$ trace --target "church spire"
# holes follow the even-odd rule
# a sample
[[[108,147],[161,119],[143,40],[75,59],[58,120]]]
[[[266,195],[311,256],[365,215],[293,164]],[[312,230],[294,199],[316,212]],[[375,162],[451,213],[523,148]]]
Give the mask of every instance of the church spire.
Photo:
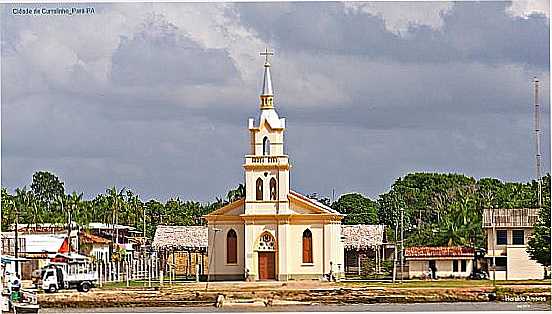
[[[274,55],[273,52],[268,51],[268,48],[266,48],[265,51],[260,53],[260,55],[264,55],[265,57],[263,84],[260,97],[261,101],[260,105],[261,109],[273,109],[273,92],[271,76],[270,69],[271,66],[268,59],[269,55]]]

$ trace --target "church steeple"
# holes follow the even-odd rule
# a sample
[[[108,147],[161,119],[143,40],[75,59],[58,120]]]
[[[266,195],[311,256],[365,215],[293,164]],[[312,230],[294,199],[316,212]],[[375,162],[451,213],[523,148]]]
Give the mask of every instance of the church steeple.
[[[273,99],[274,97],[272,84],[270,68],[271,66],[268,57],[269,55],[273,55],[275,53],[267,51],[269,50],[266,47],[265,51],[260,53],[260,55],[264,55],[265,57],[263,84],[260,97],[261,102],[260,105],[261,110],[264,109],[273,109]]]

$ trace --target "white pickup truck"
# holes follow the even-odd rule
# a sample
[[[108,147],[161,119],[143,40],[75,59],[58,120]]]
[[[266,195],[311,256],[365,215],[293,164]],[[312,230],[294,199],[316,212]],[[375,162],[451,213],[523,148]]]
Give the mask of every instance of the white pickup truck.
[[[81,292],[88,292],[93,287],[94,287],[98,279],[97,272],[89,270],[89,268],[85,267],[77,268],[53,264],[51,264],[44,267],[41,272],[42,274],[41,286],[44,291],[52,293],[62,289],[76,289]]]

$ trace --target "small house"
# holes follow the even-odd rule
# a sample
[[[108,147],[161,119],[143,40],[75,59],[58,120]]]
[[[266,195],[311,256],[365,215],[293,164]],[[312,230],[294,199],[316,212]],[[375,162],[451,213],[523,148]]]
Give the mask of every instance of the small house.
[[[473,248],[454,246],[456,247],[411,247],[405,248],[405,258],[408,263],[409,278],[430,278],[434,279],[441,278],[465,278],[469,277],[472,271],[475,254],[475,250]]]

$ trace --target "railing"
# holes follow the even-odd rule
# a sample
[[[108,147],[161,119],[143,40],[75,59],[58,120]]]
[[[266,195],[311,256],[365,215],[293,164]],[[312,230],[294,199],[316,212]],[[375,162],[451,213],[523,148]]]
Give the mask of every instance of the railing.
[[[277,163],[283,164],[287,163],[287,156],[246,156],[246,164],[279,164]]]
[[[151,286],[151,280],[159,280],[160,276],[159,261],[155,256],[151,258],[137,259],[129,261],[107,262],[100,261],[95,264],[96,268],[100,287],[107,282],[127,282],[131,280],[147,280]]]

